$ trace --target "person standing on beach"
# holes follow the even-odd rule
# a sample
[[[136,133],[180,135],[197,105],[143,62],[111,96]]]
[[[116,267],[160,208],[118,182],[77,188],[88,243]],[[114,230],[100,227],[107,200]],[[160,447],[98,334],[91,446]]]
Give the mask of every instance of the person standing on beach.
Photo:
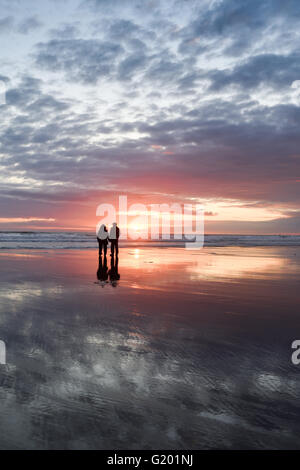
[[[120,234],[120,230],[116,223],[113,223],[113,224],[110,230],[109,239],[111,243],[111,254],[112,258],[114,256],[114,252],[116,252],[116,256],[118,256],[118,241]]]
[[[99,257],[103,256],[102,255],[102,250],[103,248],[105,258],[107,254],[108,236],[108,231],[105,225],[103,224],[102,224],[98,232],[97,241],[98,239],[99,249]]]

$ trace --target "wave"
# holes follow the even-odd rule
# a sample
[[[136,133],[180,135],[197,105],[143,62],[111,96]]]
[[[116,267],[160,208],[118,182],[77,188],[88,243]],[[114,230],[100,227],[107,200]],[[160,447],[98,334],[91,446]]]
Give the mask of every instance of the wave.
[[[70,249],[85,250],[97,248],[97,241],[94,234],[90,233],[74,232],[0,232],[0,250],[21,249],[27,250],[34,249]],[[204,246],[210,247],[243,246],[300,246],[300,235],[221,235],[206,235],[204,239]],[[134,241],[125,241],[121,240],[120,246],[136,247],[141,246],[173,247],[184,246],[185,240],[169,240],[147,241],[140,240]]]

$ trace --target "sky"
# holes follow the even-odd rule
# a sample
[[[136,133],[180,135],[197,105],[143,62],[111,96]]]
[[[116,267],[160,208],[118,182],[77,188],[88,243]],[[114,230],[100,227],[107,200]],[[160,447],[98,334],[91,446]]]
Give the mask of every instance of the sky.
[[[203,204],[205,211],[205,230],[209,233],[300,233],[299,187],[300,107],[300,0],[51,0],[0,0],[0,230],[89,230],[95,227],[97,206],[103,202],[117,205],[118,195],[127,195],[129,203],[141,202],[147,205],[157,203]]]

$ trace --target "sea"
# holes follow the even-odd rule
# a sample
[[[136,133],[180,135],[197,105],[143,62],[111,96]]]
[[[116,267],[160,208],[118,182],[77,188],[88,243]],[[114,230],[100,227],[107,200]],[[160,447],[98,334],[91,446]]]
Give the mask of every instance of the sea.
[[[97,248],[97,241],[94,233],[82,232],[66,232],[16,231],[0,231],[0,250],[5,250],[16,249],[27,250],[38,249],[36,250],[61,249],[87,250]],[[250,235],[228,234],[207,234],[204,238],[204,246],[211,247],[224,247],[228,246],[235,247],[278,246],[300,246],[300,235]],[[183,247],[187,241],[183,240],[178,241],[170,239],[172,240],[156,240],[158,241],[138,240],[134,241],[128,240],[120,240],[120,246],[141,247],[145,246],[178,247]]]

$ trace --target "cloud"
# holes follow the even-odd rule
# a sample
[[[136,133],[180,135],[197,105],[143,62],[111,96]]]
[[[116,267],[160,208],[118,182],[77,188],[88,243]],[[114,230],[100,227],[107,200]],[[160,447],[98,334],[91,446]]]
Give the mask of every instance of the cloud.
[[[50,29],[49,32],[50,36],[54,39],[64,39],[62,40],[70,39],[74,39],[74,38],[79,36],[80,32],[79,23],[74,23],[76,24],[65,24],[58,26],[60,27]]]
[[[7,17],[0,18],[0,34],[6,33],[11,31],[13,27],[14,23],[14,18],[11,16],[5,16]]]
[[[33,16],[27,18],[22,21],[21,22],[18,27],[18,31],[22,34],[28,35],[27,34],[32,32],[37,29],[41,28],[42,24],[37,17]]]
[[[294,53],[286,56],[273,54],[263,54],[252,57],[243,63],[234,67],[232,70],[228,69],[211,72],[208,76],[212,81],[210,89],[213,91],[219,90],[230,85],[236,85],[248,90],[256,88],[262,84],[279,88],[292,86],[293,82],[299,79],[300,75],[300,55]]]
[[[292,179],[299,169],[299,159],[295,157],[299,146],[299,109],[295,106],[273,106],[268,122],[264,122],[265,110],[261,107],[253,116],[247,114],[247,108],[242,107],[218,100],[193,108],[193,113],[187,113],[184,117],[159,119],[159,110],[156,120],[151,124],[146,121],[123,122],[116,120],[108,127],[105,121],[101,127],[97,119],[94,123],[90,115],[73,114],[70,105],[42,92],[42,83],[30,77],[24,77],[19,88],[9,91],[9,103],[22,110],[23,115],[17,116],[1,133],[1,152],[7,155],[7,170],[9,175],[25,175],[42,185],[46,194],[51,192],[50,182],[70,185],[75,189],[79,185],[85,198],[88,192],[98,187],[101,174],[102,189],[111,185],[131,191],[142,192],[158,192],[162,186],[171,193],[175,191],[190,197],[196,197],[200,194],[204,197],[229,197],[249,200],[284,201],[288,203],[297,199],[297,191]],[[97,143],[89,144],[89,137],[100,133],[111,136],[106,146],[101,145],[101,138]],[[164,149],[164,155],[158,161],[156,152],[149,154],[149,147]],[[144,136],[137,140],[126,137],[133,130]],[[121,131],[126,133],[121,141],[113,139]]]
[[[299,202],[299,144],[300,104],[289,96],[292,84],[300,80],[297,25],[300,21],[298,4],[291,0],[283,10],[279,1],[177,1],[83,1],[78,10],[66,1],[58,17],[51,17],[51,27],[24,38],[25,47],[17,60],[17,67],[9,65],[9,58],[2,49],[4,68],[1,74],[12,77],[7,86],[6,106],[1,108],[4,113],[0,125],[0,187],[7,206],[17,210],[14,200],[34,207],[39,215],[38,207],[50,207],[62,214],[75,202],[90,207],[92,215],[96,203],[122,191],[137,199],[167,199],[171,197],[177,200],[227,199],[281,209],[283,216],[277,223],[289,227],[283,219]],[[40,18],[45,28],[50,22],[43,11],[32,9],[32,18]],[[18,9],[17,26],[28,21],[28,15]],[[216,211],[210,209],[206,211],[211,224]],[[294,214],[290,214],[290,229],[293,222]]]
[[[77,39],[67,39],[63,40],[52,40],[46,43],[39,43],[37,46],[36,65],[47,70],[56,71],[62,71],[66,73],[68,78],[85,83],[96,83],[101,77],[108,77],[113,74],[116,68],[116,62],[123,50],[120,45],[106,41]]]
[[[204,214],[206,216],[214,216],[218,215],[218,213],[210,211],[205,211]]]
[[[0,218],[0,224],[7,224],[14,223],[12,224],[18,223],[16,224],[22,223],[41,222],[55,222],[55,219],[51,218],[36,218],[32,217],[30,218],[12,217],[8,217],[10,218]]]
[[[269,32],[270,36],[275,33],[271,28],[273,24],[277,22],[280,28],[286,20],[291,25],[300,18],[300,3],[296,0],[292,0],[288,2],[285,9],[281,0],[266,0],[262,2],[258,0],[225,0],[217,2],[211,2],[209,6],[205,11],[201,9],[197,17],[192,21],[182,30],[181,35],[183,39],[181,50],[187,52],[188,48],[182,47],[194,40],[200,39],[207,45],[219,48],[221,42],[223,53],[236,56],[240,55],[251,48],[256,44],[262,41],[264,35]]]
[[[18,107],[22,107],[28,104],[38,96],[40,92],[41,80],[30,76],[25,75],[22,79],[20,85],[16,88],[12,88],[7,91],[6,97],[8,105],[13,105]]]
[[[132,78],[137,73],[143,69],[147,63],[147,59],[145,55],[142,53],[138,54],[136,53],[129,56],[120,63],[118,67],[118,76],[120,80],[127,80]]]
[[[1,75],[0,76],[0,81],[7,83],[9,82],[9,78],[7,76]]]
[[[109,35],[114,39],[122,40],[131,36],[135,33],[139,32],[140,30],[139,26],[138,26],[133,22],[129,20],[126,20],[122,19],[120,20],[114,21],[111,25],[109,29]]]

